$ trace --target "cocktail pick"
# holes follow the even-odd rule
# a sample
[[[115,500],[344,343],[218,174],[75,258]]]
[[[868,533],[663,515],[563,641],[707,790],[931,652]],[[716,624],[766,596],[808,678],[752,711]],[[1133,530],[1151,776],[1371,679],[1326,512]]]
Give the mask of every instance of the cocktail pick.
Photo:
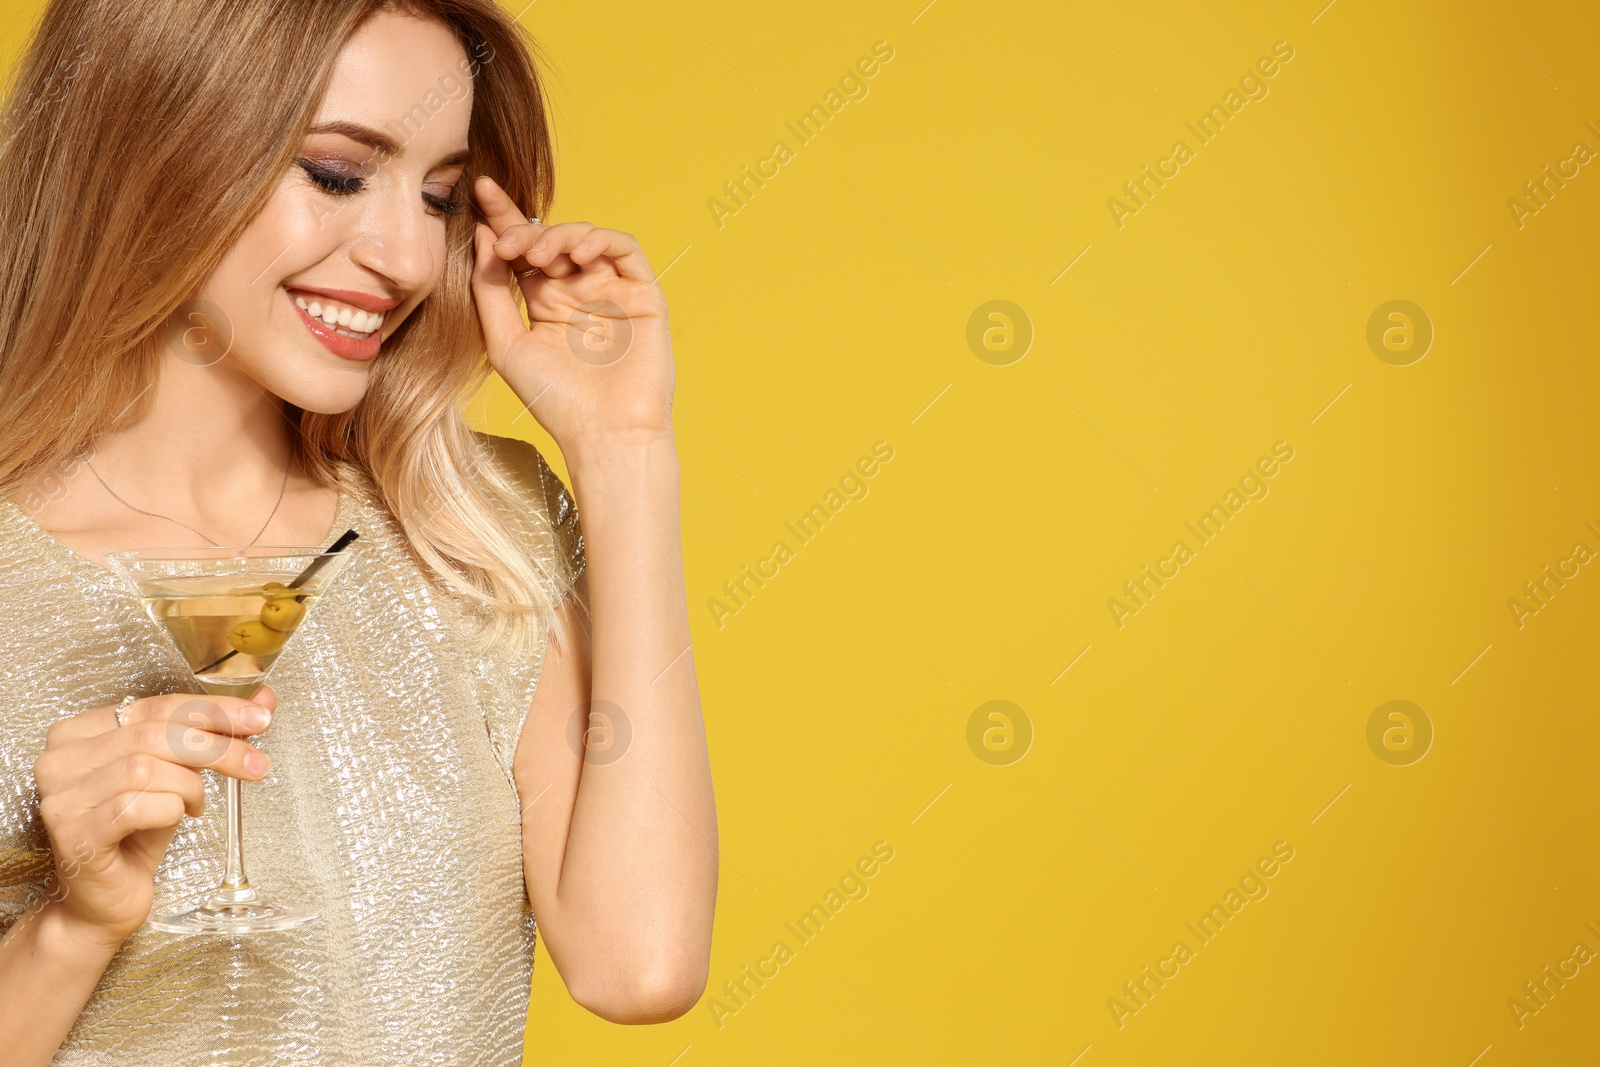
[[[327,556],[341,552],[359,537],[358,532],[353,529],[349,529],[338,538],[326,551],[323,555],[316,557],[290,584],[290,588],[298,588],[318,571],[327,561]]]
[[[341,552],[360,537],[355,529],[347,529],[326,551],[311,562],[290,584],[289,588],[299,588],[317,572],[327,561],[329,555]],[[206,666],[195,672],[197,676],[209,673],[239,653],[233,650]],[[303,598],[297,597],[297,601]]]

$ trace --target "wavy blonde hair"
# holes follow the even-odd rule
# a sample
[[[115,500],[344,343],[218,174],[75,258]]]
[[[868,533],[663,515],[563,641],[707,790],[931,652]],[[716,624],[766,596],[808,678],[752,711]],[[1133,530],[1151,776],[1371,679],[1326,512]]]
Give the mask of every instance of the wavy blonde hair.
[[[0,121],[0,227],[11,250],[0,262],[0,496],[9,497],[66,463],[80,444],[143,414],[146,390],[157,376],[163,327],[193,296],[277,188],[312,124],[342,44],[364,20],[383,10],[439,20],[455,32],[475,69],[466,184],[487,173],[535,217],[545,215],[553,195],[553,156],[536,42],[490,0],[50,0],[21,60]],[[474,212],[447,217],[447,256],[441,284],[389,337],[364,399],[348,413],[320,414],[289,407],[295,457],[318,485],[338,486],[340,463],[353,462],[368,474],[423,569],[462,595],[483,622],[482,649],[504,640],[528,651],[554,629],[555,610],[573,582],[572,565],[558,550],[554,574],[542,570],[506,517],[528,506],[474,438],[461,409],[488,373],[471,288]]]

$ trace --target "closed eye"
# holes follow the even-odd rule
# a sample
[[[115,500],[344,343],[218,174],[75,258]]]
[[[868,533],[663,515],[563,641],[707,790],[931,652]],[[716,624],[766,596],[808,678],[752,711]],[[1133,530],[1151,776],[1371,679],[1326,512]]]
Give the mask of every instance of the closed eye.
[[[362,190],[366,184],[361,176],[341,176],[319,168],[306,161],[299,161],[299,165],[311,181],[326,191],[342,195],[350,195]]]
[[[365,179],[360,176],[343,176],[322,169],[307,161],[298,161],[299,166],[313,183],[325,191],[342,196],[353,195],[365,189]],[[429,208],[444,215],[457,215],[466,209],[465,202],[424,193],[422,198]]]
[[[433,196],[425,193],[422,198],[431,207],[446,215],[454,216],[463,212],[466,206],[465,202],[452,199]]]

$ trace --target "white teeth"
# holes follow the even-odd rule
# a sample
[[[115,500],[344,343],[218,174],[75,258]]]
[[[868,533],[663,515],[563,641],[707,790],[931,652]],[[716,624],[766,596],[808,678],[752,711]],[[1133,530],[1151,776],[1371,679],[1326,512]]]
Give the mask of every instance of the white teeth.
[[[332,302],[313,299],[309,300],[301,295],[294,295],[294,303],[310,317],[318,320],[342,333],[354,336],[365,336],[381,328],[384,318],[382,314]]]

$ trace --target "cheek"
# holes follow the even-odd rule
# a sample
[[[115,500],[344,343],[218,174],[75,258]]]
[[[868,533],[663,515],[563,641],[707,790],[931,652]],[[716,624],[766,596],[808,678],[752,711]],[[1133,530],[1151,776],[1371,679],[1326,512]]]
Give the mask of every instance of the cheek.
[[[288,333],[305,330],[282,288],[284,281],[311,268],[339,247],[332,226],[319,227],[307,191],[288,189],[277,192],[228,249],[198,293],[208,314],[224,316],[222,327],[230,338],[228,363],[280,396],[283,383],[273,381],[274,373],[291,373],[302,346],[283,343]]]
[[[328,208],[338,204],[311,191],[286,186],[278,191],[247,226],[233,246],[224,255],[207,283],[205,296],[244,318],[252,317],[253,311],[269,310],[282,280],[293,276],[329,256],[338,246],[337,215],[328,215]]]

